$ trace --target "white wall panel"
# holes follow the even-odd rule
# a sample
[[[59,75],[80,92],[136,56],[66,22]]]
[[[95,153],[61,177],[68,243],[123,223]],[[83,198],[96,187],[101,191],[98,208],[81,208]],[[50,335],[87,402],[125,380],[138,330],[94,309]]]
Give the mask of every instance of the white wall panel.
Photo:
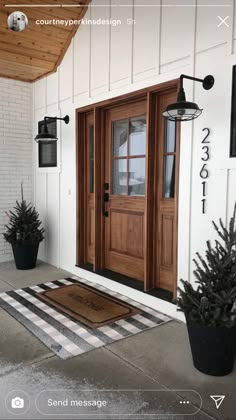
[[[58,89],[59,85],[58,84],[58,71],[48,76],[46,80],[47,80],[46,86],[47,96],[47,105],[57,104],[58,102],[58,98],[59,94]]]
[[[74,38],[74,84],[73,82],[74,90],[74,96],[81,94],[87,93],[89,91],[90,63],[90,25],[81,25],[78,30]],[[89,17],[89,13],[88,11],[85,17]]]
[[[176,60],[172,62],[161,65],[160,66],[160,74],[171,73],[169,72],[177,71],[178,73],[178,78],[181,73],[185,73],[186,72],[186,68],[188,68],[191,64],[192,62],[190,54],[189,56]]]
[[[160,63],[161,65],[173,62],[173,61],[188,57],[192,52],[193,45],[192,44],[192,38],[191,34],[194,27],[194,7],[189,7],[190,5],[194,5],[194,0],[185,0],[181,1],[181,5],[186,4],[188,7],[178,7],[175,0],[163,0],[162,5],[161,32],[161,40]]]
[[[111,27],[111,35],[110,58],[110,80],[112,88],[119,87],[129,82],[131,77],[132,49],[132,31],[133,33],[132,25],[127,25],[127,19],[132,19],[133,15],[133,7],[117,7],[113,6],[114,0],[112,0],[111,5],[111,18],[121,22],[121,24]]]
[[[194,123],[193,153],[194,157],[192,169],[193,179],[192,183],[191,230],[191,245],[192,259],[196,251],[204,252],[206,239],[214,239],[215,233],[211,221],[220,217],[225,218],[226,204],[226,170],[223,170],[229,159],[229,141],[230,119],[231,87],[230,77],[225,76],[231,72],[231,66],[226,54],[227,48],[224,45],[196,55],[196,75],[201,78],[211,73],[215,79],[215,85],[211,90],[205,91],[200,83],[195,83],[195,100],[203,111],[202,115]],[[209,155],[210,157],[206,164],[209,172],[209,178],[206,179],[206,189],[207,193],[206,200],[206,214],[202,214],[202,182],[204,181],[200,176],[200,172],[202,167],[205,162],[201,160],[206,156],[201,148],[205,145],[201,143],[204,137],[203,128],[210,128],[210,134],[208,138]]]
[[[134,7],[134,22],[135,20],[134,29],[133,54],[133,75],[141,73],[151,72],[154,73],[159,71],[159,46],[160,24],[160,0],[149,0],[148,4],[154,7],[145,7],[143,0],[135,0]],[[148,75],[145,74],[144,77]]]
[[[47,214],[47,174],[40,174],[38,173],[36,177],[35,184],[36,191],[35,192],[35,206],[39,214],[42,225],[45,228],[46,232],[46,237],[47,235],[47,227],[48,223]],[[48,262],[47,248],[46,243],[47,239],[45,238],[43,242],[40,243],[39,251],[39,255],[38,257],[44,261]]]
[[[70,105],[65,103],[62,108],[62,112],[67,112],[70,116],[70,122],[68,126],[62,126],[61,142],[62,144],[62,172],[60,175],[60,205],[58,210],[60,213],[60,266],[69,268],[75,265],[76,235],[76,175],[75,142],[75,116],[74,109]]]
[[[47,232],[46,236],[47,246],[47,257],[51,264],[55,266],[59,266],[59,210],[59,187],[60,189],[59,182],[59,174],[49,174],[47,180]]]
[[[221,20],[217,16],[224,18],[229,15],[229,19],[227,19],[227,23],[232,26],[232,18],[230,15],[231,8],[226,6],[222,7],[222,5],[226,4],[230,4],[230,1],[214,0],[207,0],[207,7],[205,0],[198,0],[197,17],[197,26],[196,47],[196,51],[200,51],[208,49],[221,44],[228,41],[229,33],[230,29],[225,24],[221,24]],[[219,23],[221,25],[218,27]]]
[[[185,185],[185,188],[179,188],[179,198],[178,221],[178,278],[188,279],[189,273],[189,266],[190,252],[189,248],[190,222],[190,201],[191,179],[191,162],[192,140],[192,123],[186,124],[181,127],[180,157],[179,181],[179,185]]]
[[[62,101],[72,97],[72,85],[73,65],[73,39],[64,57],[59,69],[59,90],[60,88],[59,95],[60,101]]]
[[[109,73],[108,71],[109,65],[109,37],[110,29],[108,24],[95,24],[91,26],[91,72],[90,70],[91,78],[91,86],[92,96],[95,92],[107,90]],[[93,6],[91,9],[91,19],[99,21],[99,19],[104,20],[108,20],[110,15],[109,4],[109,0],[106,0],[101,3],[101,0],[93,1]],[[101,4],[105,7],[93,7],[97,5]]]
[[[201,144],[199,144],[199,152],[197,157],[196,155],[196,161],[198,161],[198,167],[194,171],[193,184],[192,188],[193,194],[192,207],[191,211],[192,215],[191,234],[191,275],[190,279],[194,281],[193,270],[195,267],[192,260],[194,258],[197,251],[204,256],[206,248],[206,241],[210,240],[214,242],[217,236],[212,223],[213,219],[217,224],[220,217],[225,221],[226,211],[226,197],[227,175],[227,171],[223,170],[211,169],[211,161],[208,166],[210,175],[207,180],[206,189],[206,214],[202,214],[201,202],[202,196],[202,187],[201,183],[203,180],[199,177],[199,172],[202,162],[200,162],[201,150]],[[196,154],[196,147],[195,152]]]
[[[205,91],[200,83],[195,84],[196,94],[196,101],[199,105],[204,110],[200,118],[196,122],[196,128],[201,127],[209,127],[212,131],[213,153],[212,162],[215,168],[219,168],[226,167],[229,163],[229,148],[230,126],[231,102],[232,66],[230,56],[227,55],[227,46],[224,45],[196,55],[196,75],[202,78],[208,74],[212,74],[215,79],[215,86],[209,91]]]

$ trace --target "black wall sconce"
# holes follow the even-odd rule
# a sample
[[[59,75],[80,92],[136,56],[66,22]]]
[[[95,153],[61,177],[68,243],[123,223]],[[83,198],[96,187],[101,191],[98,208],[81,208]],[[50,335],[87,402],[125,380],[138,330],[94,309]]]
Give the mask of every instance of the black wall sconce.
[[[177,98],[177,102],[174,103],[167,106],[166,110],[162,114],[165,119],[172,121],[189,121],[194,119],[201,115],[202,111],[196,103],[186,101],[186,97],[185,92],[183,86],[183,79],[187,79],[199,82],[201,82],[204,89],[209,91],[213,87],[214,83],[214,77],[211,75],[206,76],[204,79],[200,79],[182,74],[180,77],[180,85],[178,94]]]
[[[55,135],[48,132],[47,121],[50,120],[61,120],[68,124],[70,120],[68,115],[67,115],[63,118],[55,117],[51,117],[45,116],[44,119],[44,133],[38,133],[34,139],[38,144],[38,142],[51,143],[57,141],[58,139]]]

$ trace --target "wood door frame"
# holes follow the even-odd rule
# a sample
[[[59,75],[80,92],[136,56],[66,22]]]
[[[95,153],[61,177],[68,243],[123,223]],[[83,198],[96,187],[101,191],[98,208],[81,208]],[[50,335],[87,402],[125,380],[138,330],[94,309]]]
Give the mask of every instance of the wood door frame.
[[[146,154],[146,180],[145,203],[145,225],[144,230],[145,234],[144,249],[144,290],[152,289],[156,284],[155,280],[156,274],[155,270],[156,250],[154,235],[156,227],[147,222],[151,220],[155,225],[157,222],[155,216],[157,209],[153,191],[156,187],[155,175],[157,162],[154,157],[157,147],[155,140],[158,128],[156,123],[158,112],[158,95],[171,91],[178,91],[179,83],[179,79],[175,79],[167,82],[99,102],[94,104],[79,108],[75,110],[76,126],[76,265],[80,266],[86,263],[85,259],[83,246],[84,242],[85,196],[84,174],[85,168],[85,148],[83,140],[85,135],[85,119],[86,113],[94,111],[94,160],[100,164],[95,164],[94,183],[95,215],[95,239],[94,262],[93,271],[98,272],[104,268],[104,228],[103,230],[104,218],[102,213],[104,185],[104,160],[105,152],[104,148],[105,124],[104,115],[106,110],[121,105],[128,104],[139,101],[146,100],[147,106],[147,131]],[[178,242],[178,207],[179,165],[180,153],[178,153],[177,165],[177,176],[175,180],[176,192],[176,209],[177,213],[176,234],[176,247]],[[180,148],[180,125],[178,125],[176,142],[178,152]],[[176,284],[174,285],[173,296],[176,297],[177,281],[177,260],[176,263]],[[178,249],[175,254],[178,255]]]

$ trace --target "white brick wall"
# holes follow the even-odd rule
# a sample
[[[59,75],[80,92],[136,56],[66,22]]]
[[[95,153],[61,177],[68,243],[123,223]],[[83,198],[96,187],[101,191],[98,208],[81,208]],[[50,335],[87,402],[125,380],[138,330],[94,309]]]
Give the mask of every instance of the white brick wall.
[[[23,181],[24,187],[24,195],[27,200],[32,200],[32,144],[33,140],[32,131],[32,85],[29,83],[0,78],[0,262],[11,260],[12,256],[11,247],[5,242],[2,234],[4,231],[4,225],[9,221],[4,211],[8,210],[14,206],[16,199],[20,199],[21,189],[21,181]]]

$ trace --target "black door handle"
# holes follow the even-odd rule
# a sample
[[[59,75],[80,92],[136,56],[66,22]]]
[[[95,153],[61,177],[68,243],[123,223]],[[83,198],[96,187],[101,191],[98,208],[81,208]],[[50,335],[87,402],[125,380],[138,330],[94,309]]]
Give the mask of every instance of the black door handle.
[[[108,202],[109,200],[109,194],[110,193],[106,192],[104,194],[104,202]]]
[[[107,192],[104,193],[103,204],[103,214],[106,218],[107,217],[109,216],[109,212],[107,211],[106,210],[106,204],[109,200],[109,193]]]

